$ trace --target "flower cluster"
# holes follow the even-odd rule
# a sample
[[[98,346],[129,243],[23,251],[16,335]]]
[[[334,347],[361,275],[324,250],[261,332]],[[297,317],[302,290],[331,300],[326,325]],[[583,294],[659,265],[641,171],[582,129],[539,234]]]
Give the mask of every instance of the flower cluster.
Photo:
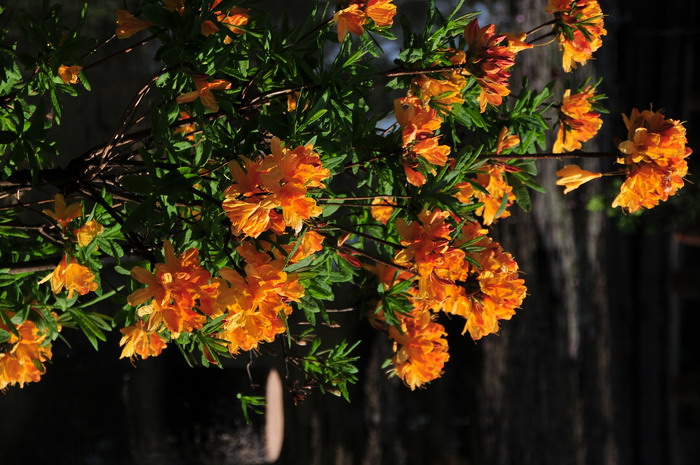
[[[587,86],[584,90],[573,95],[572,96],[570,88],[565,91],[559,111],[559,126],[555,143],[554,142],[553,153],[562,153],[580,149],[583,143],[594,137],[603,124],[599,113],[593,110],[593,103],[596,99],[594,86]]]
[[[563,52],[563,68],[568,73],[579,64],[584,64],[591,58],[593,53],[601,47],[602,43],[601,36],[608,34],[604,27],[603,13],[597,0],[549,0],[546,10],[555,16],[555,28],[556,38]]]
[[[462,92],[467,83],[465,74],[466,72],[462,67],[466,62],[466,56],[465,52],[455,50],[450,48],[444,51],[445,59],[453,66],[458,68],[456,69],[433,74],[422,74],[413,79],[409,93],[409,97],[414,95],[420,98],[422,105],[427,106],[431,101],[435,104],[447,111],[451,110],[453,104],[460,104],[464,102]]]
[[[346,2],[346,7],[337,11],[334,15],[332,21],[337,24],[337,31],[338,41],[342,43],[349,31],[358,36],[364,34],[364,27],[368,20],[372,20],[376,27],[388,27],[392,26],[394,17],[396,13],[396,6],[392,4],[392,0],[350,0]]]
[[[498,243],[485,236],[486,232],[478,223],[464,223],[459,238],[452,238],[455,228],[450,223],[451,213],[438,210],[426,211],[418,215],[418,220],[410,223],[400,219],[397,224],[403,249],[396,254],[394,261],[400,271],[387,265],[373,267],[385,289],[405,281],[413,281],[406,294],[412,308],[409,314],[394,314],[400,325],[388,327],[389,337],[395,341],[395,355],[393,359],[396,373],[413,389],[439,377],[448,358],[444,328],[433,320],[431,314],[441,312],[462,316],[466,320],[464,332],[468,331],[474,340],[498,331],[498,320],[511,318],[524,299],[526,292],[523,280],[519,278],[518,266],[510,254],[504,252]],[[379,326],[386,326],[384,312],[380,311],[376,317]]]
[[[223,208],[231,222],[233,235],[257,237],[268,228],[281,235],[288,226],[299,232],[304,221],[321,214],[321,209],[313,198],[307,197],[308,189],[325,187],[321,181],[331,175],[328,169],[323,168],[320,157],[313,149],[312,145],[299,146],[292,150],[283,146],[281,141],[275,137],[271,143],[272,153],[256,162],[241,156],[242,162],[232,161],[229,165],[234,183],[226,189]]]
[[[216,23],[225,26],[232,34],[244,34],[246,30],[239,28],[248,24],[250,17],[248,9],[237,7],[230,8],[226,11],[218,11],[214,10],[223,0],[214,0],[210,7],[217,21],[206,20],[201,23],[201,34],[208,36],[220,30]],[[223,43],[228,44],[232,43],[232,38],[227,35]]]
[[[200,99],[203,105],[212,112],[215,112],[219,110],[219,105],[211,91],[214,90],[226,90],[231,88],[231,82],[221,79],[217,79],[209,81],[206,76],[196,75],[193,78],[195,84],[196,90],[188,92],[177,97],[176,101],[178,104],[187,103]]]
[[[445,166],[451,147],[444,145],[439,145],[439,137],[433,133],[441,127],[442,119],[435,109],[423,105],[417,97],[409,96],[395,100],[394,105],[396,118],[401,127],[404,152],[402,163],[408,182],[415,186],[420,186],[426,183],[426,177],[417,170],[419,156],[428,163],[439,166]]]
[[[22,388],[25,383],[39,381],[41,376],[44,372],[43,363],[51,359],[52,355],[50,343],[47,339],[47,333],[40,330],[35,323],[30,320],[15,325],[16,334],[0,318],[0,329],[9,334],[9,339],[0,344],[0,390],[18,383]],[[16,313],[7,312],[6,316],[11,319]]]
[[[454,196],[462,203],[469,204],[474,200],[483,204],[474,212],[483,218],[483,224],[488,226],[492,224],[496,219],[511,216],[508,207],[512,205],[515,200],[513,189],[506,181],[504,175],[508,166],[501,163],[493,163],[488,165],[477,175],[475,180],[459,183],[454,187],[458,189]],[[479,189],[475,188],[474,183],[479,185],[484,189]]]
[[[618,158],[617,162],[625,166],[627,178],[622,185],[620,193],[613,202],[613,207],[619,206],[629,212],[634,212],[642,208],[651,208],[675,194],[684,184],[683,179],[688,169],[686,159],[693,151],[687,146],[686,131],[683,125],[677,120],[666,119],[663,113],[646,110],[640,112],[634,108],[629,117],[622,115],[628,131],[628,139],[619,144],[618,148],[625,157]]]
[[[170,241],[164,244],[165,263],[156,263],[154,274],[139,266],[132,269],[132,278],[148,286],[132,293],[128,298],[128,304],[137,308],[139,319],[137,323],[122,330],[123,336],[119,344],[124,347],[121,357],[140,357],[158,356],[166,345],[166,329],[171,339],[177,339],[181,334],[201,329],[208,320],[223,316],[220,328],[214,335],[218,340],[225,342],[230,353],[256,348],[262,342],[271,342],[276,335],[284,332],[286,327],[284,319],[292,312],[290,302],[299,300],[305,293],[295,274],[283,272],[287,260],[276,248],[274,257],[268,253],[257,251],[252,242],[246,241],[236,249],[246,264],[240,272],[230,268],[221,268],[219,278],[215,278],[199,264],[197,248],[191,248],[177,256]],[[311,232],[306,234],[290,261],[303,259],[319,250],[323,237]],[[213,362],[211,354],[204,353]]]
[[[491,24],[482,28],[479,27],[478,21],[475,19],[466,26],[464,33],[468,48],[466,58],[468,72],[475,77],[481,89],[479,97],[480,111],[484,112],[488,104],[496,106],[501,105],[503,97],[509,95],[508,81],[510,76],[510,69],[515,63],[515,57],[518,52],[533,46],[524,42],[525,34],[515,35],[495,34],[495,25]]]

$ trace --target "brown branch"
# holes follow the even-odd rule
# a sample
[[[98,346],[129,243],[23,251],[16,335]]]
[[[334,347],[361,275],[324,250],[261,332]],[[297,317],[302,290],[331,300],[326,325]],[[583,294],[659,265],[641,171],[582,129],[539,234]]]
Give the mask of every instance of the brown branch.
[[[127,54],[144,45],[154,39],[164,31],[160,31],[142,40],[127,47],[127,48],[116,51],[94,62],[83,67],[83,72],[98,65],[110,59],[122,54]],[[83,57],[85,57],[97,50],[101,45],[100,45],[92,51]],[[102,44],[103,45],[110,41],[114,36],[114,35]]]
[[[571,152],[558,154],[553,153],[535,154],[520,154],[498,155],[488,155],[483,157],[494,160],[507,160],[530,159],[553,159],[576,158],[616,158],[620,156],[619,154],[607,152]]]
[[[328,227],[338,229],[347,233],[355,235],[361,237],[392,247],[396,249],[405,249],[406,247],[400,244],[389,241],[361,232],[357,231],[335,224],[328,224]]]
[[[421,75],[430,74],[460,70],[465,71],[465,65],[452,65],[442,67],[427,69],[412,70],[398,71],[390,71],[382,73],[385,77],[395,77],[404,76]]]

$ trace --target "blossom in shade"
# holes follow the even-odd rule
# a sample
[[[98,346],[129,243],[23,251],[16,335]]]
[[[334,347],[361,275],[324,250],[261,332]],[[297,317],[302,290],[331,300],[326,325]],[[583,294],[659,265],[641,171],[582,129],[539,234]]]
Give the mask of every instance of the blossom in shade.
[[[570,72],[579,65],[583,65],[591,58],[593,53],[601,47],[602,43],[601,36],[608,34],[604,27],[604,16],[597,0],[550,0],[545,10],[549,13],[554,14],[556,22],[555,27],[556,39],[559,43],[563,53],[562,64],[565,71]]]
[[[621,191],[613,203],[613,207],[619,206],[629,212],[634,212],[642,208],[651,208],[675,194],[684,184],[683,177],[687,174],[688,168],[686,158],[693,152],[687,145],[686,130],[680,121],[665,118],[664,113],[648,110],[640,111],[633,109],[630,116],[622,115],[628,131],[628,139],[620,143],[618,147],[623,156],[616,161],[625,166],[627,177],[621,187]]]
[[[560,178],[556,181],[556,185],[565,186],[564,195],[576,189],[586,182],[602,177],[602,173],[588,171],[581,168],[577,165],[568,165],[556,172],[556,175]]]
[[[595,98],[594,94],[595,88],[592,86],[588,86],[581,92],[571,95],[571,90],[567,89],[564,94],[562,102],[559,111],[559,127],[553,149],[553,153],[562,153],[580,149],[582,146],[582,142],[586,142],[595,136],[602,125],[600,114],[592,109]]]
[[[9,334],[9,339],[0,344],[0,390],[18,384],[22,388],[26,383],[39,381],[45,369],[43,364],[52,358],[51,345],[47,338],[47,333],[40,330],[33,321],[27,320],[15,325],[16,333],[0,318],[0,329]],[[14,316],[14,312],[7,312],[8,319]]]
[[[239,7],[233,7],[225,11],[212,11],[216,18],[216,22],[210,20],[206,20],[202,22],[200,31],[203,35],[207,36],[220,30],[216,23],[222,24],[226,27],[234,34],[245,34],[245,30],[240,28],[248,24],[250,17],[248,9]],[[222,0],[214,0],[211,6],[212,10],[220,4]],[[224,40],[224,44],[229,44],[233,41],[229,35]]]
[[[43,213],[57,221],[61,228],[65,228],[71,221],[82,216],[82,203],[74,203],[67,205],[62,194],[56,194],[54,198],[54,210],[44,209]]]
[[[221,79],[217,79],[210,81],[207,80],[205,76],[194,76],[195,85],[197,90],[180,95],[176,100],[178,104],[191,102],[197,99],[200,99],[203,105],[208,109],[215,112],[219,110],[219,106],[211,90],[226,90],[231,88],[231,82]]]
[[[74,230],[73,231],[77,239],[78,243],[81,247],[85,247],[89,245],[96,236],[100,235],[104,231],[104,227],[98,222],[93,220],[87,222],[82,226]]]
[[[61,261],[52,273],[51,273],[38,283],[41,284],[50,280],[52,291],[54,294],[58,294],[65,288],[68,292],[68,299],[72,298],[75,294],[84,295],[90,292],[98,289],[98,283],[94,281],[95,276],[90,269],[77,263],[74,258],[64,255]]]
[[[76,65],[69,66],[61,65],[58,70],[58,74],[62,81],[66,84],[77,84],[79,80],[79,75],[82,70],[82,66]]]
[[[144,30],[153,25],[152,23],[134,17],[129,11],[123,10],[116,10],[116,22],[117,26],[116,31],[116,36],[120,39],[128,38]]]
[[[166,10],[176,12],[181,15],[184,14],[186,8],[185,4],[185,0],[163,0],[163,3]]]
[[[152,357],[158,356],[167,345],[166,341],[157,331],[149,331],[146,327],[143,321],[139,321],[137,324],[126,327],[120,330],[123,335],[119,343],[123,348],[119,359],[127,357],[134,359],[135,355],[145,359]]]

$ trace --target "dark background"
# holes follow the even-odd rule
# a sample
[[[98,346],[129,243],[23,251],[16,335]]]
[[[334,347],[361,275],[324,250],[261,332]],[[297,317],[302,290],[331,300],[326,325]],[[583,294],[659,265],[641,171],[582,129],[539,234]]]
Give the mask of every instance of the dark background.
[[[529,292],[522,310],[496,334],[476,343],[460,335],[462,322],[446,320],[451,356],[442,378],[413,393],[396,379],[388,379],[380,366],[391,351],[390,343],[352,313],[336,315],[346,334],[327,328],[328,337],[361,338],[360,382],[351,389],[352,403],[316,392],[297,407],[286,397],[286,441],[279,464],[357,464],[680,465],[700,463],[700,344],[698,335],[700,290],[700,226],[695,219],[700,208],[695,163],[691,160],[691,174],[681,196],[641,216],[609,215],[608,210],[586,208],[610,201],[613,189],[608,182],[591,183],[565,197],[553,185],[560,162],[540,163],[541,181],[550,191],[545,195],[535,194],[533,214],[515,213],[496,227],[497,240],[520,262]],[[244,426],[234,394],[250,391],[245,355],[225,370],[188,369],[173,347],[158,359],[136,362],[118,360],[117,333],[96,353],[79,334],[66,334],[72,347],[56,343],[53,361],[41,382],[0,394],[0,464],[117,464],[254,463],[259,457],[260,417],[252,427]],[[594,61],[574,74],[577,81],[588,75],[605,77],[602,89],[610,98],[604,128],[588,150],[611,150],[626,133],[619,114],[634,108],[663,108],[669,117],[687,121],[689,145],[696,148],[700,112],[698,3],[692,1],[602,0],[608,34]],[[125,58],[115,59],[90,75],[94,91],[68,102],[59,139],[64,153],[77,154],[110,136],[125,105],[156,69],[144,69],[155,49],[146,47]],[[488,14],[480,23],[496,22],[499,31],[527,30],[545,21],[544,0],[466,2]],[[534,88],[564,77],[555,46],[521,53],[511,83],[516,90],[521,75],[528,75]],[[102,38],[114,29],[113,11],[123,4],[105,1],[92,4],[92,35]],[[309,1],[269,1],[269,12],[288,10],[293,17],[305,14]],[[425,2],[396,0],[399,10],[421,25]],[[258,383],[277,359],[264,357],[253,360],[253,378]],[[591,161],[585,167],[608,171],[611,162]],[[279,353],[282,345],[275,341],[268,350]]]

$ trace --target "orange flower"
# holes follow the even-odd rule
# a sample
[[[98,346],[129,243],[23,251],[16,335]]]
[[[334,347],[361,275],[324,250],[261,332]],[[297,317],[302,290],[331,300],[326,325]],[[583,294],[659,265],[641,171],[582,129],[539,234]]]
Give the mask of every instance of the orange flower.
[[[412,153],[423,158],[428,162],[434,165],[443,166],[447,163],[447,158],[451,151],[450,147],[445,145],[439,145],[439,137],[437,136],[425,138],[411,146],[410,149]]]
[[[648,110],[641,112],[634,108],[630,116],[622,115],[628,130],[628,140],[619,144],[618,148],[626,156],[618,158],[617,162],[626,166],[627,178],[623,184],[620,193],[613,202],[613,207],[619,206],[629,212],[634,212],[642,208],[652,208],[660,201],[665,201],[683,186],[683,178],[687,173],[687,157],[693,152],[687,145],[686,130],[679,121],[666,119],[662,113]]]
[[[601,47],[602,41],[601,36],[608,34],[604,27],[603,13],[597,0],[550,0],[546,9],[548,13],[553,13],[557,22],[555,26],[556,38],[563,52],[562,64],[565,71],[569,72],[580,64],[584,64],[591,58],[593,53]]]
[[[66,84],[77,84],[79,80],[79,75],[82,69],[82,66],[75,65],[71,66],[61,65],[58,70],[58,74],[62,81]]]
[[[50,280],[53,293],[56,294],[60,293],[65,287],[68,292],[68,298],[71,299],[76,291],[80,295],[84,295],[91,291],[96,291],[99,285],[95,281],[95,275],[86,267],[79,264],[75,261],[67,262],[68,256],[64,255],[61,261],[54,271],[39,282],[41,284]]]
[[[480,28],[477,20],[473,19],[466,27],[464,33],[468,48],[467,71],[474,76],[481,88],[479,99],[481,113],[485,111],[487,104],[498,106],[502,103],[502,98],[510,94],[508,87],[508,80],[510,76],[510,68],[514,65],[516,53],[526,47],[520,36],[515,37],[495,33],[495,25],[490,25]]]
[[[594,99],[594,87],[589,85],[586,89],[579,93],[572,95],[570,88],[565,91],[559,113],[559,127],[557,137],[553,149],[553,153],[562,153],[580,149],[583,145],[580,143],[590,140],[596,134],[602,125],[600,114],[592,110],[592,103]]]
[[[104,230],[104,228],[101,224],[94,220],[93,220],[86,223],[78,229],[73,230],[73,233],[77,236],[78,243],[81,247],[85,247],[89,245],[95,237],[101,234]]]
[[[212,11],[216,16],[216,21],[224,25],[234,34],[245,34],[245,30],[241,29],[237,26],[244,26],[248,24],[250,18],[248,9],[237,7],[232,7],[225,13],[221,11]],[[207,20],[202,22],[201,27],[201,33],[206,36],[207,36],[218,31],[219,28],[213,21]],[[215,8],[221,3],[221,0],[214,0],[210,8],[213,10]],[[224,40],[224,44],[229,44],[233,41],[230,36],[226,36]]]
[[[132,15],[129,11],[123,10],[116,10],[116,25],[117,23],[116,36],[120,39],[128,38],[153,25],[152,23],[138,19]]]
[[[402,163],[404,170],[408,183],[414,186],[419,187],[425,184],[427,181],[424,175],[418,171],[415,170],[410,166],[404,163]],[[414,167],[418,165],[416,163]]]
[[[250,241],[245,241],[237,250],[245,261],[245,277],[236,271],[226,268],[221,269],[221,275],[228,284],[223,286],[220,303],[226,307],[227,316],[224,321],[223,330],[215,336],[227,341],[229,352],[234,354],[241,350],[250,350],[257,347],[262,342],[271,342],[277,334],[284,333],[286,329],[285,318],[293,312],[289,302],[299,301],[304,294],[304,290],[296,275],[284,272],[285,260],[281,258],[273,259],[266,253],[258,252]]]
[[[396,13],[397,6],[391,3],[393,0],[369,0],[366,5],[365,10],[367,17],[373,20],[377,27],[389,27],[393,25],[393,19]]]
[[[351,4],[350,6],[335,13],[332,22],[337,23],[337,33],[338,41],[342,43],[349,31],[358,36],[364,33],[363,25],[366,23],[367,17],[364,11],[361,10],[360,5],[356,4]]]
[[[186,8],[185,4],[185,0],[162,0],[166,10],[170,11],[174,11],[181,15],[184,14]]]
[[[158,333],[154,331],[148,331],[141,320],[136,324],[119,330],[123,335],[119,343],[119,345],[124,347],[119,358],[123,358],[128,357],[132,359],[137,355],[144,359],[151,357],[158,356],[167,345],[165,339]]]
[[[214,112],[219,111],[219,106],[211,90],[226,90],[231,88],[231,83],[225,80],[220,79],[216,79],[212,81],[208,81],[202,76],[194,76],[195,85],[197,90],[180,95],[176,100],[178,104],[191,102],[199,98],[204,106],[208,109]]]
[[[211,274],[200,266],[197,248],[191,248],[177,256],[170,241],[165,241],[164,246],[165,263],[157,263],[153,274],[138,265],[131,270],[131,276],[137,281],[148,286],[130,293],[127,299],[128,304],[135,307],[153,299],[150,305],[139,309],[140,315],[149,315],[149,330],[156,329],[161,321],[171,333],[171,337],[176,338],[182,332],[187,332],[201,328],[207,318],[195,310],[208,314],[214,311],[205,304],[212,304],[218,294],[218,283],[210,283]]]
[[[253,162],[243,157],[244,167],[234,161],[229,164],[234,182],[224,193],[223,208],[232,223],[232,232],[236,235],[243,234],[247,236],[256,237],[267,229],[272,229],[280,234],[288,226],[299,232],[305,220],[320,215],[322,211],[314,199],[307,197],[308,188],[326,187],[321,181],[330,175],[329,170],[323,168],[320,157],[313,149],[313,145],[299,146],[292,150],[282,146],[282,142],[274,136],[271,143],[272,153],[259,162]],[[282,209],[281,215],[275,209]]]
[[[184,111],[180,111],[179,115],[179,121],[193,121],[186,124],[182,124],[174,130],[174,133],[183,135],[187,140],[194,141],[195,139],[194,134],[196,131],[196,126],[192,117],[188,112]]]
[[[602,177],[602,173],[591,172],[583,169],[576,165],[568,165],[555,173],[560,179],[556,181],[556,185],[565,186],[564,195],[576,189],[586,182]]]
[[[9,334],[9,339],[0,345],[0,390],[4,390],[8,386],[19,384],[21,389],[25,383],[38,381],[45,370],[43,363],[52,358],[51,345],[47,339],[47,334],[40,331],[34,322],[27,320],[14,326],[18,334],[13,333],[8,326],[0,318],[0,328]],[[7,312],[6,316],[10,318],[14,316],[15,312]]]
[[[480,190],[475,189],[471,182],[466,182],[460,183],[455,186],[459,191],[454,196],[461,202],[467,204],[471,203],[471,197],[484,204],[475,211],[476,214],[482,216],[484,225],[489,225],[499,218],[504,218],[510,216],[510,212],[506,209],[515,201],[515,196],[512,191],[513,189],[506,181],[503,175],[506,169],[506,165],[500,164],[493,164],[486,167],[483,173],[479,173],[476,178],[476,182],[482,186],[488,191],[488,195]],[[505,208],[497,217],[497,215],[505,201]]]
[[[416,97],[409,97],[394,100],[394,107],[396,118],[402,129],[402,138],[404,146],[408,146],[420,138],[431,135],[440,127],[442,120],[438,115],[436,110],[422,105]]]
[[[496,155],[501,155],[503,151],[514,147],[520,144],[520,140],[519,136],[515,135],[508,135],[509,131],[508,127],[503,127],[500,132],[497,140]]]
[[[56,194],[54,198],[54,210],[44,209],[43,213],[57,221],[61,228],[65,228],[72,220],[82,216],[82,203],[74,203],[67,206],[64,198],[62,194]]]
[[[433,321],[429,312],[425,311],[415,310],[409,315],[403,315],[397,314],[401,323],[401,332],[394,326],[389,327],[389,337],[395,341],[395,354],[392,360],[397,375],[413,390],[441,376],[444,365],[449,359],[448,346],[446,338],[446,333],[443,326]]]
[[[394,211],[395,200],[391,198],[381,197],[376,197],[372,202],[372,207],[370,208],[370,212],[373,218],[377,221],[381,223],[386,225],[391,217]]]
[[[292,263],[296,263],[317,252],[323,250],[323,246],[322,244],[325,238],[326,237],[314,231],[306,231],[295,253],[290,257],[289,262]],[[297,242],[293,242],[283,247],[288,253],[291,253]]]

